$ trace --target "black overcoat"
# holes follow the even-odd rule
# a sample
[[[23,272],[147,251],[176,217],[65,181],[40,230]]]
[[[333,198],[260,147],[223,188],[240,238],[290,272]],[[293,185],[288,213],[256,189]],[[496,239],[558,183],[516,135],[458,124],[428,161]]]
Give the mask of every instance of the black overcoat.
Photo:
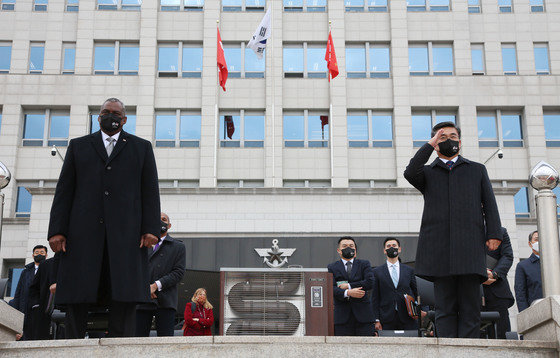
[[[485,245],[488,239],[501,239],[502,235],[499,214],[495,198],[485,166],[459,156],[457,161],[451,170],[437,157],[430,165],[425,165],[434,149],[427,143],[422,146],[411,160],[404,173],[406,179],[424,195],[424,207],[419,236],[415,267],[416,275],[432,281],[437,277],[443,277],[457,275],[476,274],[481,276],[481,283],[487,279]]]
[[[150,302],[148,276],[148,249],[139,247],[142,234],[150,233],[159,238],[160,228],[160,202],[156,164],[151,143],[145,140],[122,131],[109,159],[99,131],[89,135],[71,140],[69,144],[57,186],[51,210],[48,238],[60,233],[66,237],[66,253],[61,253],[57,282],[56,304],[96,303],[105,243],[107,243],[112,300],[124,302]]]

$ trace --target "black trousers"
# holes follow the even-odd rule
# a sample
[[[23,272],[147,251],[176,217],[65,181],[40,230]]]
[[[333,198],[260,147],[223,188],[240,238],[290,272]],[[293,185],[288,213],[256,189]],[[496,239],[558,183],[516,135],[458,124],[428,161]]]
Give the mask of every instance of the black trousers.
[[[434,284],[436,311],[436,328],[438,337],[459,338],[480,338],[480,314],[481,300],[480,277],[477,275],[459,275],[455,276],[439,277],[434,280]]]
[[[107,246],[107,242],[105,241],[101,275],[99,284],[97,304],[93,305],[89,303],[68,304],[66,308],[65,327],[66,339],[80,339],[85,337],[87,326],[88,310],[94,306],[109,307],[108,337],[133,337],[135,334],[136,302],[121,302],[112,300],[111,294],[110,270]]]
[[[174,336],[174,325],[176,310],[169,308],[160,308],[152,310],[144,310],[138,309],[136,312],[136,337],[148,337],[149,335],[153,318],[155,315],[155,319],[157,334],[157,336]]]
[[[50,332],[51,321],[51,317],[45,313],[41,306],[31,309],[30,308],[31,320],[31,337],[28,339],[35,340],[46,340],[51,339]]]
[[[493,329],[489,329],[489,338],[506,339],[506,332],[509,332],[511,329],[508,307],[510,302],[508,299],[497,297],[489,290],[485,289],[485,301],[486,305],[481,309],[484,311],[495,311],[500,313],[500,319],[497,323],[497,331],[498,335],[496,338]]]
[[[334,324],[334,336],[373,336],[374,328],[374,324],[370,322],[371,323],[364,323],[358,322],[351,312],[348,322],[344,324]]]
[[[418,328],[418,321],[410,319],[405,321],[402,320],[399,315],[396,311],[393,320],[389,321],[381,322],[382,328],[384,330],[417,330]]]

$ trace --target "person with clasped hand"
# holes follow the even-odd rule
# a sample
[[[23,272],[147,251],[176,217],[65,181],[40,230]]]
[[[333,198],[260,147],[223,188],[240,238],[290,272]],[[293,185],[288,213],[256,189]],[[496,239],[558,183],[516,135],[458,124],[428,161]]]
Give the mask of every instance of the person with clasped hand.
[[[150,294],[148,272],[148,249],[157,243],[160,232],[160,205],[157,170],[151,143],[124,131],[127,118],[124,104],[116,98],[110,98],[102,104],[98,119],[101,130],[88,135],[70,140],[52,203],[48,233],[49,243],[54,252],[62,252],[60,257],[55,304],[66,305],[65,329],[67,338],[85,338],[88,310],[91,305],[109,306],[108,336],[112,337],[135,336],[135,304],[150,302]]]
[[[192,302],[186,304],[184,315],[185,322],[183,328],[184,332],[183,333],[184,336],[207,336],[212,335],[211,328],[214,322],[213,311],[213,307],[207,299],[207,291],[203,288],[198,288],[195,292],[191,300]]]
[[[420,148],[411,160],[404,173],[405,178],[422,193],[424,200],[424,207],[419,236],[415,266],[416,275],[434,282],[436,317],[436,329],[439,337],[480,338],[481,283],[487,280],[485,245],[492,251],[497,249],[501,242],[502,233],[500,219],[494,194],[485,166],[467,159],[458,154],[461,147],[460,130],[453,122],[442,122],[432,128],[432,138]],[[437,157],[431,164],[425,165],[435,149]]]
[[[526,309],[536,300],[543,298],[541,271],[539,244],[539,235],[538,231],[533,231],[529,236],[529,245],[532,249],[532,253],[530,257],[521,261],[517,265],[515,275],[515,283],[514,288],[519,313],[520,312]]]
[[[361,260],[356,258],[357,252],[357,246],[355,241],[351,236],[346,236],[339,239],[337,249],[340,259],[335,262],[328,265],[328,272],[333,273],[334,317],[334,332],[335,336],[372,336],[374,319],[372,305],[370,300],[366,295],[366,291],[371,290],[374,285],[374,277],[370,262],[366,260]]]

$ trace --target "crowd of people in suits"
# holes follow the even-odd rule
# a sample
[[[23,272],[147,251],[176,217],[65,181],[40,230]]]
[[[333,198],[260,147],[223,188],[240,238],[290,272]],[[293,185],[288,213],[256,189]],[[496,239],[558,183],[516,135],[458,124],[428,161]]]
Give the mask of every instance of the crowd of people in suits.
[[[27,314],[23,339],[46,337],[53,305],[64,306],[65,312],[65,338],[85,338],[89,311],[108,306],[108,337],[148,336],[154,320],[158,336],[173,335],[178,296],[177,285],[185,273],[185,248],[181,240],[175,240],[168,234],[171,224],[169,217],[161,212],[156,164],[151,143],[121,130],[127,119],[125,105],[115,97],[103,102],[99,115],[100,131],[70,141],[53,200],[48,231],[48,242],[55,255],[47,261],[47,246],[36,246],[33,251],[34,262],[27,265],[20,279],[12,306]],[[414,270],[398,260],[402,249],[398,238],[388,237],[382,245],[388,262],[374,269],[368,261],[357,258],[357,243],[351,236],[341,237],[336,248],[341,258],[327,267],[333,275],[335,335],[373,335],[374,331],[414,329],[421,314],[412,303],[418,295],[416,277],[433,282],[435,299],[435,330],[439,337],[480,338],[480,309],[498,311],[501,316],[497,338],[502,338],[509,327],[508,308],[514,303],[506,274],[514,261],[508,233],[501,224],[494,194],[485,166],[458,155],[461,145],[461,131],[453,122],[442,122],[433,127],[432,137],[412,158],[403,175],[423,195],[424,205]],[[517,265],[515,289],[520,311],[542,296],[538,250],[538,233],[534,232],[528,239],[534,255]],[[214,319],[211,305],[204,289],[198,289],[185,307],[183,331],[185,335],[208,335]],[[438,156],[431,164],[425,165],[434,151]],[[482,292],[487,303],[481,308]]]

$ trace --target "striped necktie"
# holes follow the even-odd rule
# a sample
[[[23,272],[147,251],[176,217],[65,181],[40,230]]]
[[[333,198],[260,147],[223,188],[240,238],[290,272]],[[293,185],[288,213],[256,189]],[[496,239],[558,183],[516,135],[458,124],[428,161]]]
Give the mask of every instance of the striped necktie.
[[[455,163],[454,162],[450,160],[451,161],[447,161],[446,164],[449,169],[450,170],[451,170]]]

